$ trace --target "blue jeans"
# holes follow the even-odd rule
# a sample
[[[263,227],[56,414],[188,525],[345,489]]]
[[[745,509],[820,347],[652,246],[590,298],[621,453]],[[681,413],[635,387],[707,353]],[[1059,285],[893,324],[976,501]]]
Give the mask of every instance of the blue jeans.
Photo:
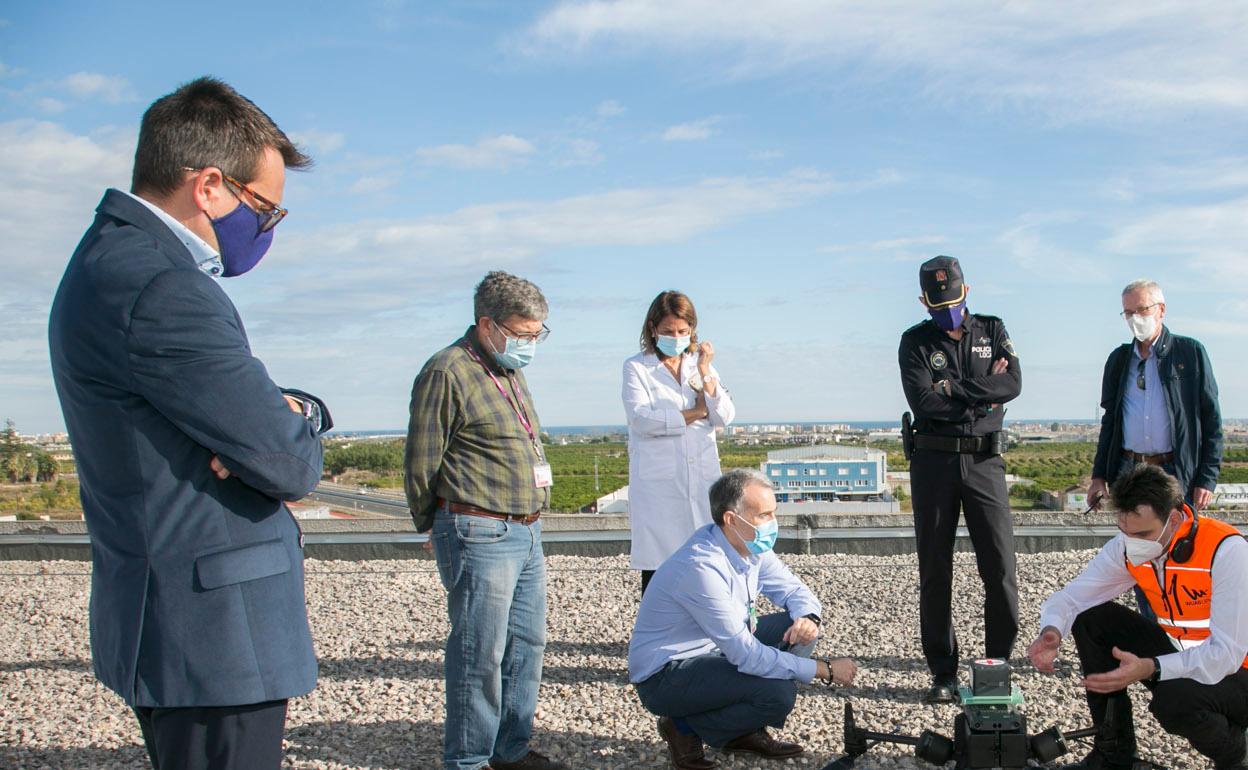
[[[653,675],[635,686],[644,707],[656,715],[683,719],[707,744],[717,747],[767,726],[781,728],[796,703],[796,684],[793,680],[773,679],[743,674],[719,652],[671,661]],[[784,612],[764,616],[760,619],[754,636],[765,645],[782,648],[782,636],[792,624],[791,618]],[[808,658],[816,644],[812,643],[788,648],[789,653]]]
[[[446,770],[479,770],[492,759],[513,763],[527,754],[542,672],[546,615],[546,576],[539,521],[529,525],[438,510],[431,535],[439,574],[448,595],[448,611],[451,627],[445,650],[446,708],[443,766]]]

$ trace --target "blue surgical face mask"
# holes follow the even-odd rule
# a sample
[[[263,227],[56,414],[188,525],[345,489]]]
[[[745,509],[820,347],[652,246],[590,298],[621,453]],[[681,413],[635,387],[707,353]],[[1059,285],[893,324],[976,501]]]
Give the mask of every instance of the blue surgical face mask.
[[[928,310],[929,314],[937,326],[944,331],[952,331],[958,328],[962,324],[966,307],[965,301],[954,306]]]
[[[666,357],[672,357],[680,355],[689,347],[691,340],[691,336],[687,335],[683,336],[678,336],[656,335],[656,346],[661,353]]]
[[[503,351],[492,350],[492,354],[499,365],[507,369],[521,369],[528,365],[535,356],[537,345],[536,340],[524,340],[514,339],[504,334],[506,341]],[[493,349],[493,342],[491,338],[490,343]]]
[[[264,218],[260,214],[249,208],[240,201],[237,207],[224,216],[214,219],[210,217],[224,269],[223,277],[232,277],[244,274],[256,266],[268,250],[273,238],[273,229],[260,233]]]
[[[778,523],[774,518],[756,527],[741,517],[736,517],[755,531],[753,539],[744,542],[747,549],[754,555],[760,555],[773,549],[778,536]]]

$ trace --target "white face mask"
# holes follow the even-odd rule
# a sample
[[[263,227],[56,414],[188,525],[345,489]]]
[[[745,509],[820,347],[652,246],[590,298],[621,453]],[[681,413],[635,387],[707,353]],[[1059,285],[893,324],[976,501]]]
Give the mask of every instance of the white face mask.
[[[1142,342],[1149,340],[1154,336],[1157,330],[1157,315],[1132,315],[1127,319],[1127,323],[1135,339]]]
[[[1138,567],[1156,559],[1166,552],[1170,539],[1166,534],[1169,524],[1169,520],[1157,540],[1130,537],[1126,537],[1126,557],[1133,566]]]

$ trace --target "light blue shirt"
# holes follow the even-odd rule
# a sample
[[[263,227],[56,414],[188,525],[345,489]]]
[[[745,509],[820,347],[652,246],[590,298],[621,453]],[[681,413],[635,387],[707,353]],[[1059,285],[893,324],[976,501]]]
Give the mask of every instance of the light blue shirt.
[[[224,269],[219,253],[196,234],[175,218],[153,203],[126,191],[120,191],[146,207],[158,217],[188,249],[201,271],[216,279],[223,275]]]
[[[817,662],[760,643],[750,629],[757,598],[760,593],[795,619],[822,612],[820,603],[804,584],[771,552],[743,558],[729,542],[721,527],[713,524],[700,528],[656,571],[644,593],[630,643],[628,663],[630,682],[637,683],[650,677],[670,661],[720,652],[742,673],[766,678],[810,681],[816,676]]]
[[[1142,359],[1137,344],[1133,342],[1132,353],[1127,372],[1127,381],[1124,385],[1123,414],[1123,449],[1142,454],[1159,454],[1172,452],[1172,424],[1165,393],[1159,374],[1156,352],[1150,344],[1148,359]],[[1145,389],[1141,390],[1137,383],[1140,360],[1144,362]]]

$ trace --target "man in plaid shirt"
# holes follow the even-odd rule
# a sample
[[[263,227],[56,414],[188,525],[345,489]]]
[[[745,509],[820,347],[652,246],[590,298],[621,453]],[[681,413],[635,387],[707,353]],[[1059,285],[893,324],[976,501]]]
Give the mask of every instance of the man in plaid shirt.
[[[475,288],[473,324],[463,337],[431,357],[413,383],[405,461],[407,500],[419,532],[430,531],[441,581],[448,592],[448,612],[452,628],[445,651],[446,703],[443,767],[448,770],[569,770],[529,748],[545,643],[546,588],[539,513],[548,506],[552,474],[539,439],[540,425],[521,370],[532,360],[538,344],[548,336],[546,299],[533,283],[501,271],[493,271]]]

